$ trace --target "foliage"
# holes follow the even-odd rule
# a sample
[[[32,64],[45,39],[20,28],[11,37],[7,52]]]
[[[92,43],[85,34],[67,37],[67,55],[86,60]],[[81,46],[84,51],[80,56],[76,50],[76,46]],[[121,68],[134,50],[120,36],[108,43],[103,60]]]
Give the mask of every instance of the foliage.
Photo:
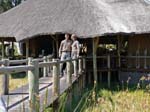
[[[22,0],[0,0],[0,13],[4,12],[14,7],[15,6],[16,6],[21,3]]]
[[[91,93],[94,93],[94,94],[90,94],[90,96],[89,97],[87,97],[87,99],[86,99],[87,101],[86,101],[86,104],[85,104],[81,106],[82,109],[84,107],[84,109],[83,110],[80,110],[80,112],[149,112],[150,109],[149,104],[150,104],[150,91],[149,90],[150,90],[149,85],[145,86],[140,85],[140,87],[142,87],[142,88],[139,88],[139,85],[138,86],[132,86],[132,87],[124,87],[125,88],[121,87],[122,85],[120,86],[120,85],[116,86],[110,89],[107,88],[99,87],[99,89],[96,91],[96,97],[97,97],[95,101],[92,98],[95,93],[94,92],[95,92],[95,91],[91,90]]]
[[[0,2],[0,6],[1,12],[4,12],[8,10],[13,7],[11,0],[1,0]]]

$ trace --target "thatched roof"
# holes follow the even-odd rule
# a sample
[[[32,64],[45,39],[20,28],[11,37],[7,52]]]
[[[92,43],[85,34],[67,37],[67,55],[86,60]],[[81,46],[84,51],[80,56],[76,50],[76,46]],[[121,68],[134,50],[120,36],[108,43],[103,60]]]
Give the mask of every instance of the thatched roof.
[[[16,7],[0,15],[0,37],[15,37],[18,41],[38,35],[49,34],[54,34],[58,32],[61,33],[74,33],[81,37],[92,37],[99,36],[107,34],[123,32],[124,33],[132,33],[130,32],[139,33],[150,33],[150,5],[146,4],[143,0],[27,0],[27,1]]]

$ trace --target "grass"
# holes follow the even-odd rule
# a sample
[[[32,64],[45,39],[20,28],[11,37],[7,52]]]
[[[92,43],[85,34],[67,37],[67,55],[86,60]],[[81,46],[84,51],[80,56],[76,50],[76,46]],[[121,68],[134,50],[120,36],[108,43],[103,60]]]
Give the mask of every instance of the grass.
[[[91,94],[89,94],[89,95],[85,101],[85,104],[82,104],[82,107],[80,108],[80,112],[149,112],[150,110],[150,90],[149,92],[150,88],[149,87],[150,85],[145,86],[141,86],[137,85],[139,86],[134,86],[130,87],[122,88],[122,86],[116,86],[110,89],[101,87],[98,88],[97,92],[91,90]],[[92,98],[96,96],[96,99],[94,99]],[[141,87],[143,88],[140,88]]]
[[[114,86],[111,88],[107,88],[106,85],[100,86],[96,88],[98,89],[92,88],[87,88],[82,96],[75,106],[75,107],[72,112],[149,112],[150,110],[150,85],[145,85],[141,83],[140,85],[139,83],[136,85],[129,86],[128,84],[122,85],[124,84],[119,85],[115,84],[111,84]],[[63,100],[66,98],[66,92],[61,103],[59,103],[63,105],[59,105],[61,109],[59,112],[67,112],[69,111],[64,111],[66,107],[63,107],[66,105],[64,105],[67,100]],[[53,111],[52,108],[48,108],[43,112],[51,112]],[[75,102],[76,99],[73,98],[73,102],[71,103],[75,104],[76,100]]]
[[[20,87],[27,84],[28,82],[28,78],[26,77],[20,77],[12,78],[10,75],[9,78],[9,89],[10,91]],[[2,87],[2,75],[0,75],[0,83],[1,81],[0,86],[1,87]],[[2,89],[3,88],[0,88],[0,94],[2,90]]]

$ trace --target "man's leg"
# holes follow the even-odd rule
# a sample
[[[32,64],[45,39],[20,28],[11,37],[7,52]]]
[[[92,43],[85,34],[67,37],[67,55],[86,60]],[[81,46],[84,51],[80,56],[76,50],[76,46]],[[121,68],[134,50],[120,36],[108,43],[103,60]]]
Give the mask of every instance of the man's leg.
[[[66,55],[65,59],[67,60],[71,59],[71,56],[69,52],[67,52]],[[67,72],[67,63],[65,63],[66,66],[64,67],[65,73],[66,75]]]
[[[60,63],[60,75],[63,76],[63,63]],[[61,57],[61,61],[65,60],[65,56],[66,58],[65,53],[62,53]]]
[[[76,77],[77,75],[77,61],[76,60],[74,61],[73,62],[74,74]],[[76,59],[77,58],[75,54],[73,52],[72,57],[72,59]]]

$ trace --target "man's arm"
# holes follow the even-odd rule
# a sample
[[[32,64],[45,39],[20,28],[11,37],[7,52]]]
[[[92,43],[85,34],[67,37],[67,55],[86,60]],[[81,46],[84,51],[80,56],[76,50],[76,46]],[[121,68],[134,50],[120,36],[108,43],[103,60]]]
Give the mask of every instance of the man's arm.
[[[63,45],[62,41],[59,48],[59,57],[61,57],[62,49]]]
[[[76,46],[77,44],[77,57],[79,57],[80,49],[79,42],[78,40]]]

